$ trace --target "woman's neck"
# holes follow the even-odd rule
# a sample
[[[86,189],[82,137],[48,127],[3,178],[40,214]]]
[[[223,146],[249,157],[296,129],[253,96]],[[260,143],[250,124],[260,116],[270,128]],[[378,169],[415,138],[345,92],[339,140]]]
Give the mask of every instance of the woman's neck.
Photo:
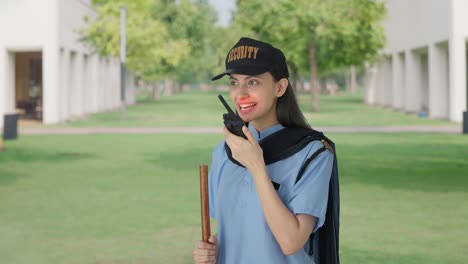
[[[255,120],[249,123],[260,133],[264,130],[280,123],[279,122],[276,118],[273,120],[271,120],[267,122],[266,121],[262,122],[261,120]]]

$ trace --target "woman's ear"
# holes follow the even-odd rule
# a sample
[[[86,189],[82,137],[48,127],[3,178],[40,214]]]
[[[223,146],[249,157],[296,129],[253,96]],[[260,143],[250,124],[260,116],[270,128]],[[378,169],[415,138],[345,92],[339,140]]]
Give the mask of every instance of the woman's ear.
[[[286,91],[288,87],[289,82],[288,79],[284,78],[283,78],[279,80],[276,85],[276,97],[280,97],[283,96]]]

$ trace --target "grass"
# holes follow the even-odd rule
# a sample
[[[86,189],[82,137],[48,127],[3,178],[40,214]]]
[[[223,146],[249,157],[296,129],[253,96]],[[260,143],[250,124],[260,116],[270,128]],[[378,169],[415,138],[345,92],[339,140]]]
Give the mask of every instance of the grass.
[[[426,118],[422,118],[413,113],[409,113],[401,112],[388,108],[367,105],[363,104],[362,95],[354,95],[346,94],[339,96],[321,96],[320,101],[320,112],[310,112],[310,95],[302,94],[299,97],[300,105],[304,112],[305,116],[313,126],[366,126],[403,126],[412,125],[423,126],[446,125],[455,125],[457,124],[444,120],[434,120]]]
[[[68,263],[112,264],[119,263],[191,263],[192,243],[200,237],[198,167],[202,163],[210,163],[212,147],[223,138],[221,134],[153,134],[134,135],[20,136],[18,141],[5,141],[5,151],[0,153],[0,257],[2,263]],[[468,221],[468,176],[468,137],[461,135],[411,133],[330,134],[338,147],[341,188],[341,251],[342,263],[411,263],[468,263]],[[216,98],[217,92],[190,91],[154,102],[142,95],[138,104],[127,108],[125,121],[119,121],[119,111],[96,114],[59,126],[82,127],[178,127],[221,126],[224,109]],[[321,97],[321,112],[315,113],[304,111],[312,126],[457,125],[446,121],[435,121],[386,109],[363,105],[361,96]],[[299,95],[302,110],[308,110],[309,95]]]
[[[5,141],[5,151],[0,154],[0,253],[2,263],[94,263],[191,263],[191,252],[193,241],[200,238],[198,178],[198,164],[209,163],[212,146],[222,139],[222,135],[154,134],[143,135],[20,136],[19,141]],[[408,133],[379,134],[330,134],[338,147],[342,202],[341,233],[341,249],[342,263],[430,263],[468,263],[468,224],[468,188],[468,137],[459,135]]]
[[[158,102],[150,100],[147,93],[141,92],[138,97],[138,104],[126,108],[126,120],[120,121],[118,108],[114,111],[92,114],[60,126],[85,127],[206,127],[222,125],[222,114],[226,112],[217,98],[218,92],[214,91],[204,92],[194,90],[171,96],[165,96]],[[318,127],[329,126],[381,126],[414,125],[428,126],[437,125],[457,125],[451,122],[440,120],[431,120],[427,118],[421,118],[414,114],[407,114],[390,109],[370,106],[363,104],[362,95],[321,96],[321,112],[310,112],[310,95],[302,93],[299,97],[300,106],[311,125]],[[228,100],[229,96],[225,93],[221,93]]]

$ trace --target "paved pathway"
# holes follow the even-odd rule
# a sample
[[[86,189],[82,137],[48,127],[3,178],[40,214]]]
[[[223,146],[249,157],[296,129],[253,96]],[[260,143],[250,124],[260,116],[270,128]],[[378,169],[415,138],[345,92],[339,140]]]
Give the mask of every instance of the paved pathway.
[[[211,134],[222,133],[222,129],[218,127],[197,127],[149,128],[120,128],[116,127],[96,128],[47,128],[25,127],[19,127],[19,135],[51,135],[55,134],[64,135],[87,134],[146,134],[169,133],[185,133],[192,134],[209,133]],[[345,133],[368,132],[378,132],[382,133],[401,132],[426,132],[441,133],[460,134],[462,131],[461,126],[397,126],[375,127],[315,127],[315,129],[329,133]]]

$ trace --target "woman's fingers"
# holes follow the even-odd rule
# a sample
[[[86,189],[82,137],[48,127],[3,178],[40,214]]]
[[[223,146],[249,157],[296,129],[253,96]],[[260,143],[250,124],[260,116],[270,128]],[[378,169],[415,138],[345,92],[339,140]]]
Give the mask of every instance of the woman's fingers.
[[[249,129],[244,125],[242,128],[242,130],[244,134],[245,135],[246,135],[248,141],[252,143],[256,143],[257,142],[256,140]]]
[[[217,254],[217,250],[215,245],[213,244],[200,241],[195,242],[195,247],[193,251],[193,258],[196,264],[197,263],[216,263]],[[217,242],[216,238],[212,239],[212,237],[209,238]]]
[[[201,241],[197,241],[196,244],[196,248],[201,249],[212,249],[214,250],[216,248],[215,245]]]
[[[208,241],[212,244],[216,246],[215,247],[218,245],[218,241],[216,236],[210,235],[212,236],[210,236]]]

